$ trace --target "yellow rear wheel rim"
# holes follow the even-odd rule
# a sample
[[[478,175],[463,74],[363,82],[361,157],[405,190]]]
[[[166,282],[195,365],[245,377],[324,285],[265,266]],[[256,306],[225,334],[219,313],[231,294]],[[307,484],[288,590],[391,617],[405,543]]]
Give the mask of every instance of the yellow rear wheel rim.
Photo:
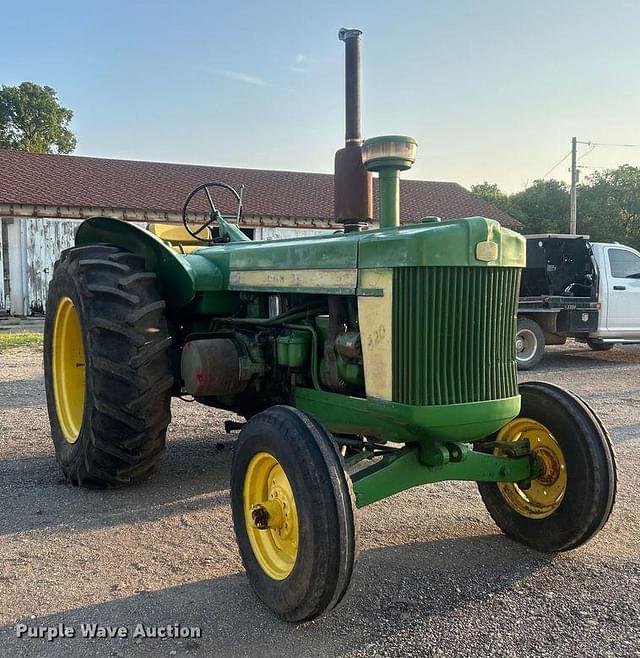
[[[55,313],[52,347],[52,368],[54,395],[57,418],[65,439],[69,443],[76,443],[83,422],[85,395],[85,356],[81,328],[78,313],[70,297],[64,297],[59,303]]]
[[[522,516],[534,519],[549,517],[560,505],[565,494],[567,483],[567,469],[562,449],[553,435],[542,423],[528,418],[517,418],[502,428],[496,439],[504,441],[528,440],[533,454],[537,459],[540,470],[536,478],[532,480],[530,488],[522,489],[515,483],[497,483],[498,489],[509,506]],[[502,454],[501,449],[496,449],[495,454]]]
[[[291,486],[283,468],[274,456],[266,452],[260,452],[253,456],[246,470],[243,491],[243,509],[246,529],[254,555],[264,572],[274,580],[284,580],[294,568],[298,551],[299,534],[297,510],[295,500]]]

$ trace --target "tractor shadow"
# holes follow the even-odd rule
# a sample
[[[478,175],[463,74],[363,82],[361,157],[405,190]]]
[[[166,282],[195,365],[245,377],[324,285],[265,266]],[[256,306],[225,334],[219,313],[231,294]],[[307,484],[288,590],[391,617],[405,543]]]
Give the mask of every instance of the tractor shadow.
[[[249,656],[260,655],[294,656],[309,655],[342,655],[364,648],[371,642],[393,633],[411,632],[411,626],[471,602],[483,600],[512,587],[548,565],[551,558],[533,552],[499,535],[486,535],[467,538],[449,539],[372,549],[362,553],[356,567],[350,589],[340,605],[324,618],[299,626],[283,623],[256,599],[243,573],[187,584],[22,621],[30,626],[51,626],[61,623],[79,628],[81,623],[126,626],[132,632],[136,624],[157,625],[178,624],[183,627],[200,627],[203,637],[196,639],[143,639],[136,645],[132,639],[92,640],[82,639],[56,640],[55,649],[59,656],[113,655],[116,651],[138,655],[165,655],[174,651],[179,655]],[[14,623],[0,628],[0,641],[7,655],[32,655],[23,652],[52,647],[41,640],[16,638]]]
[[[0,409],[16,409],[40,406],[46,404],[44,388],[44,377],[37,378],[0,381]]]
[[[0,461],[0,500],[4,501],[0,509],[0,535],[37,530],[55,531],[73,529],[77,531],[127,524],[133,525],[157,520],[167,516],[192,512],[229,504],[228,487],[232,453],[235,436],[216,436],[197,439],[169,440],[157,471],[149,480],[134,486],[110,490],[87,490],[66,484],[53,454],[40,454]]]

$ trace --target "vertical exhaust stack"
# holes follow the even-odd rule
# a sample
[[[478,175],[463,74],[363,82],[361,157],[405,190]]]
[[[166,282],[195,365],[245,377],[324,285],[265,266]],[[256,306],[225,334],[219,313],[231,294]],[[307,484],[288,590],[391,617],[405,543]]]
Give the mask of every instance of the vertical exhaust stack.
[[[336,151],[334,169],[334,211],[336,220],[345,225],[345,231],[361,230],[366,227],[372,216],[372,176],[365,168],[362,161],[361,102],[360,89],[361,65],[361,30],[341,28],[337,37],[345,43],[345,122],[346,126],[345,139],[345,147]]]

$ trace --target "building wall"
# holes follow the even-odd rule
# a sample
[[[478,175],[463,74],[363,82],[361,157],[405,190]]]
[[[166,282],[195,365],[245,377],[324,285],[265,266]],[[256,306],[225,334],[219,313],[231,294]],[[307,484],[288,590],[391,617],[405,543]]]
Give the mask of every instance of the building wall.
[[[27,314],[44,313],[49,284],[52,278],[54,265],[63,250],[73,246],[75,238],[75,232],[81,222],[74,220],[54,220],[39,218],[27,220],[25,224],[26,263],[27,305]]]
[[[5,269],[4,246],[6,241],[2,239],[5,232],[3,229],[3,222],[0,218],[0,315],[5,309],[5,292],[4,288],[5,280]]]
[[[53,267],[62,250],[73,246],[75,231],[80,222],[75,220],[63,220],[39,218],[21,219],[3,218],[8,246],[7,250],[9,265],[9,289],[4,291],[3,307],[16,316],[44,313],[48,288],[53,272]]]
[[[24,241],[24,232],[21,228],[20,222],[12,219],[3,219],[6,227],[7,251],[8,258],[9,284],[8,289],[5,290],[5,302],[7,310],[11,311],[15,315],[23,315],[26,303],[25,294],[25,273],[23,243]]]

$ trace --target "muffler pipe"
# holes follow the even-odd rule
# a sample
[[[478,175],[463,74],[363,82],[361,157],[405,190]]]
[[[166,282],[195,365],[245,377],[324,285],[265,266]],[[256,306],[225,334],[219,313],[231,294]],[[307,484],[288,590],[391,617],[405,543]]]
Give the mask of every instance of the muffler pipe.
[[[366,227],[368,222],[372,217],[372,177],[362,164],[361,91],[361,38],[362,34],[361,30],[341,28],[337,37],[345,43],[345,147],[336,152],[334,171],[334,212],[336,221],[344,224],[345,231],[360,230]]]
[[[341,28],[338,34],[338,38],[345,43],[345,146],[355,141],[359,146],[362,141],[361,118],[361,44],[362,30]]]

